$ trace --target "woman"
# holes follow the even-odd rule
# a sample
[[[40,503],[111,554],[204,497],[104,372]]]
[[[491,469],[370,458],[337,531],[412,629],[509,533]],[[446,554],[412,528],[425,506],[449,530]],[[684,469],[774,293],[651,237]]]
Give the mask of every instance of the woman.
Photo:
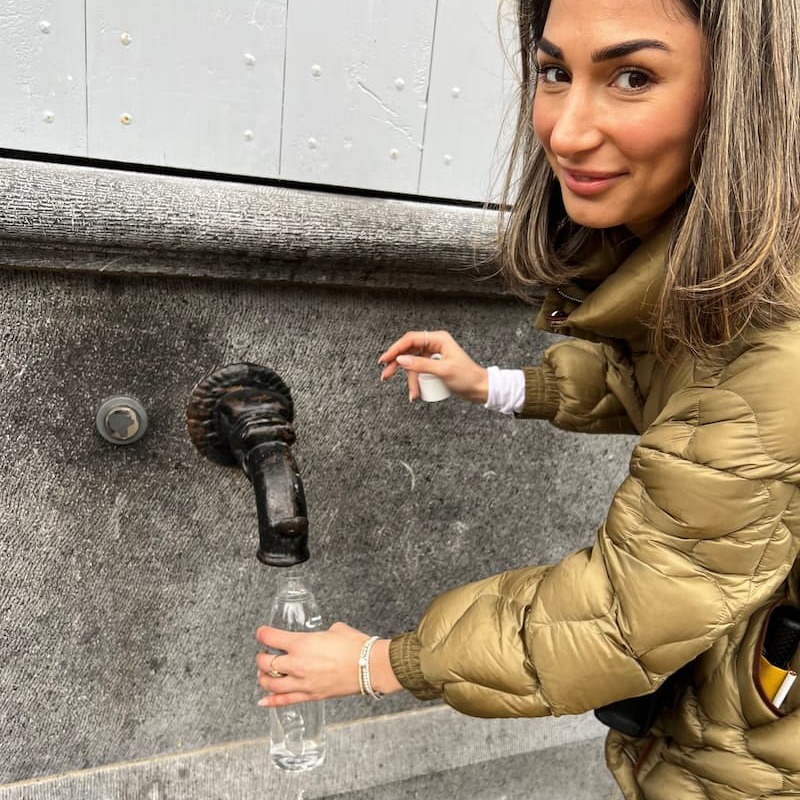
[[[793,568],[800,544],[800,298],[796,271],[800,262],[800,0],[520,0],[522,102],[515,152],[521,181],[501,240],[505,275],[523,293],[531,284],[550,287],[536,324],[569,337],[550,347],[541,365],[521,371],[486,369],[472,361],[447,333],[408,332],[382,355],[384,380],[405,368],[412,401],[419,393],[417,373],[435,373],[461,398],[575,431],[639,433],[641,438],[592,548],[571,554],[557,565],[521,568],[448,592],[433,601],[416,631],[378,642],[340,623],[319,634],[291,634],[261,627],[258,640],[287,654],[257,656],[267,706],[353,693],[409,690],[422,699],[440,697],[457,709],[477,716],[531,716],[578,713],[655,690],[680,669],[676,697],[641,739],[610,733],[606,758],[626,798],[750,798],[800,796],[800,689],[777,708],[757,669],[767,620],[776,604],[798,604],[798,570]],[[369,673],[355,665],[365,654]]]

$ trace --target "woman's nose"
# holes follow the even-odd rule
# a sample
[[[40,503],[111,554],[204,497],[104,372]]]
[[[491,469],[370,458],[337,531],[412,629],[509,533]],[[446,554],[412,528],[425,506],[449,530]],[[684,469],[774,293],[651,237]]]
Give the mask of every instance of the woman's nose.
[[[603,140],[603,135],[595,106],[588,93],[576,91],[573,86],[564,99],[557,114],[550,136],[550,149],[557,155],[563,158],[570,158],[583,152],[589,151],[599,146]]]

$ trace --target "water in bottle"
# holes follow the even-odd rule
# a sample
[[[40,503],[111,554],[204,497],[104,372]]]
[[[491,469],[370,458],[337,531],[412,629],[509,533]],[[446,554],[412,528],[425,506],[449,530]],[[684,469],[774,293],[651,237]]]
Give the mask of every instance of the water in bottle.
[[[270,754],[272,762],[280,769],[292,771],[307,771],[322,764],[325,754],[325,735],[324,702],[316,701],[291,705],[279,708],[270,708]],[[291,631],[313,631],[321,628],[322,622],[317,603],[298,568],[280,568],[272,571],[276,587],[271,610],[269,624],[273,627]],[[276,666],[280,669],[280,660]]]

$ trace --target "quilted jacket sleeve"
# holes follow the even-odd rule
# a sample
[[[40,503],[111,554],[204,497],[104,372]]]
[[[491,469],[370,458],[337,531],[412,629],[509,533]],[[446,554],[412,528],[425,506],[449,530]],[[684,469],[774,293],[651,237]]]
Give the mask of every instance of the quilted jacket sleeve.
[[[434,600],[416,631],[393,639],[389,655],[400,682],[422,699],[441,696],[456,709],[477,716],[534,716],[582,712],[621,698],[651,691],[669,674],[705,650],[730,627],[768,599],[783,580],[798,550],[785,522],[797,503],[799,423],[784,397],[758,416],[742,394],[720,388],[690,388],[677,393],[640,441],[632,457],[630,474],[617,492],[593,547],[573,553],[557,565],[514,570],[453,590]],[[777,391],[776,378],[767,389],[754,377],[753,392]]]
[[[622,349],[608,344],[571,339],[555,345],[546,351],[541,366],[525,368],[526,390],[526,402],[519,416],[547,419],[557,427],[572,431],[603,433],[641,433],[642,401],[630,361]]]

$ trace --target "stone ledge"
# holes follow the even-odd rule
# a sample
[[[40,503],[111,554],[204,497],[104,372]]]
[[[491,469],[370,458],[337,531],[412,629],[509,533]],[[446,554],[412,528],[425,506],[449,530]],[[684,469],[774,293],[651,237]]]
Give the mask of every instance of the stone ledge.
[[[4,212],[0,225],[0,267],[129,275],[148,275],[318,285],[346,288],[421,290],[475,296],[507,295],[492,258],[498,213],[473,207],[300,189],[194,177],[184,177],[5,158],[0,158],[0,175],[5,195]]]
[[[476,719],[460,715],[443,705],[430,708],[329,726],[327,762],[317,770],[302,775],[281,773],[268,763],[268,739],[234,743],[196,751],[7,785],[0,788],[0,800],[58,800],[77,797],[87,800],[115,797],[159,800],[217,800],[221,798],[288,800],[324,798],[500,759],[533,753],[595,739],[599,749],[606,729],[589,714],[576,717],[500,720]]]

